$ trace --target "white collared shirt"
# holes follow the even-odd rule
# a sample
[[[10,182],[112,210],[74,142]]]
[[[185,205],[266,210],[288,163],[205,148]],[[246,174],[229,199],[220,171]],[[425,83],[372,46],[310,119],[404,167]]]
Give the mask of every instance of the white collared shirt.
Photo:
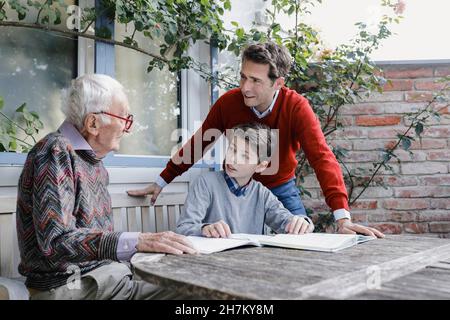
[[[253,107],[251,108],[252,110],[259,119],[263,118],[269,114],[270,114],[273,109],[274,106],[277,98],[279,94],[279,90],[277,90],[275,94],[272,102],[268,108],[263,112],[262,113],[257,110],[256,107]]]

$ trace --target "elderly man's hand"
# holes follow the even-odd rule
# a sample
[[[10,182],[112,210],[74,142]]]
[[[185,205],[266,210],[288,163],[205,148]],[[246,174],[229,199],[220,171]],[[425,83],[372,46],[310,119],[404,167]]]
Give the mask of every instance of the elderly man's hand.
[[[189,241],[185,236],[177,234],[171,231],[165,231],[167,232],[153,233],[142,233],[139,235],[137,248],[138,252],[148,252],[167,253],[171,254],[180,255],[184,253],[192,254],[196,254],[197,252]]]
[[[291,234],[302,234],[309,233],[313,232],[314,228],[314,225],[309,223],[307,220],[302,217],[297,216],[293,216],[285,228],[286,233]]]
[[[142,197],[148,195],[152,195],[151,202],[152,206],[154,204],[156,200],[162,189],[159,185],[155,183],[151,183],[150,185],[142,189],[130,190],[127,191],[127,192],[129,196]]]
[[[342,219],[337,220],[338,226],[338,233],[347,234],[355,234],[357,233],[369,236],[374,236],[380,238],[385,238],[384,234],[377,230],[377,229],[356,224],[351,222],[349,219],[344,218]]]
[[[202,235],[206,237],[221,238],[226,238],[230,236],[231,232],[230,228],[227,223],[226,223],[222,220],[219,221],[215,223],[203,226],[202,231]]]

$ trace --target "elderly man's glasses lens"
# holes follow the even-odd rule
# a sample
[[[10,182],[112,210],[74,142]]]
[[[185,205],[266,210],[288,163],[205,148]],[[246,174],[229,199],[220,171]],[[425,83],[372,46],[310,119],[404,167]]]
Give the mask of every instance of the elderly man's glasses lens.
[[[128,133],[133,123],[133,115],[131,114],[126,117],[126,118],[110,113],[102,111],[100,112],[96,112],[93,114],[104,114],[126,121],[125,127],[124,131]]]

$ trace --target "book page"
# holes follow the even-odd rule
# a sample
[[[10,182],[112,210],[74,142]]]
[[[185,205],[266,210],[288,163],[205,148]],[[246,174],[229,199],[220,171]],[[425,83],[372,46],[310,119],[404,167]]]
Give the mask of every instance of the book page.
[[[270,235],[252,234],[241,233],[237,233],[235,234],[231,234],[230,238],[235,239],[247,239],[256,242],[272,239],[270,238],[274,237]]]
[[[363,243],[368,241],[377,239],[376,237],[363,235],[358,235],[357,240],[357,242],[358,244]]]
[[[200,253],[204,254],[208,254],[225,250],[241,246],[250,245],[259,246],[261,245],[257,242],[246,239],[217,238],[208,238],[204,237],[188,236],[188,240],[192,243],[195,249]]]
[[[265,245],[269,245],[290,248],[319,251],[332,252],[357,244],[357,236],[348,234],[339,234],[317,233],[310,233],[308,234],[298,235],[280,234],[275,236],[271,239],[265,240],[261,240],[260,243]]]

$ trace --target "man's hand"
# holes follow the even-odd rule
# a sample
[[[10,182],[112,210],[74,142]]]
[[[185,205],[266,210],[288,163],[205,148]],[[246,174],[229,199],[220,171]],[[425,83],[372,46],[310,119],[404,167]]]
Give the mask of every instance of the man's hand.
[[[314,229],[314,225],[309,223],[307,220],[302,217],[296,216],[294,216],[289,222],[286,226],[285,229],[286,233],[291,234],[300,234],[311,233]]]
[[[167,253],[171,254],[180,255],[184,253],[192,254],[196,254],[197,252],[189,241],[185,236],[177,234],[171,231],[165,231],[167,232],[153,233],[141,233],[138,238],[138,242],[137,247],[138,252],[148,252]]]
[[[142,189],[132,190],[128,190],[127,192],[129,196],[142,197],[148,195],[152,195],[151,202],[152,206],[154,204],[156,200],[162,189],[159,185],[155,183],[151,183],[150,185]]]
[[[216,238],[226,238],[230,236],[231,235],[231,231],[227,223],[226,223],[222,220],[212,224],[205,225],[202,229],[202,235],[209,238],[211,237]]]
[[[337,220],[338,226],[338,233],[349,234],[355,234],[357,233],[369,236],[374,236],[378,238],[385,238],[384,234],[374,228],[364,226],[352,223],[349,219],[344,218],[342,219]]]

